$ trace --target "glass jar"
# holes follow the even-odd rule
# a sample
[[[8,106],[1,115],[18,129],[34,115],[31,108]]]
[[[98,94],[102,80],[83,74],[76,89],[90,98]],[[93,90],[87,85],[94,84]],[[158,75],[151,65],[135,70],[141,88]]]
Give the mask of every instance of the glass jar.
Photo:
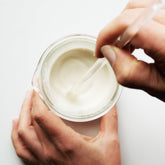
[[[47,90],[48,92],[49,85],[47,80],[49,79],[49,75],[50,69],[49,71],[48,67],[54,60],[54,58],[57,58],[62,54],[70,50],[79,48],[91,50],[94,52],[96,43],[96,38],[91,36],[77,34],[79,35],[72,35],[65,37],[50,45],[43,54],[40,59],[34,74],[33,76],[32,83],[33,88],[35,89],[40,96],[43,101],[51,111],[52,111],[57,115],[62,118],[70,121],[81,122],[90,121],[98,118],[102,116],[108,112],[116,103],[121,93],[122,88],[117,82],[117,86],[112,98],[111,99],[107,101],[106,105],[94,112],[86,114],[73,114],[64,112],[58,105],[57,107],[57,103],[52,101],[49,96]]]

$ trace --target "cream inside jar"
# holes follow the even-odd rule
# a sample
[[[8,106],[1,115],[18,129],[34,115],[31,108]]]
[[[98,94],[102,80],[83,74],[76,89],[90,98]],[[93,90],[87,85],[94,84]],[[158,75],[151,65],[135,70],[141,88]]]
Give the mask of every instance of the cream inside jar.
[[[81,48],[77,48],[69,50],[58,56],[58,58],[52,58],[51,63],[47,63],[48,70],[47,85],[46,92],[49,98],[52,102],[56,104],[57,109],[61,109],[62,113],[76,116],[83,115],[88,115],[93,114],[97,112],[107,105],[107,104],[113,97],[117,87],[117,82],[113,71],[109,64],[105,65],[102,69],[87,82],[80,87],[78,94],[73,98],[68,95],[68,92],[73,85],[82,77],[96,61],[98,59],[94,56],[94,52],[92,50]]]
[[[86,35],[80,35],[78,34],[65,37],[50,45],[45,51],[41,57],[38,64],[33,77],[32,84],[33,86],[49,109],[54,112],[58,116],[71,121],[82,122],[93,120],[98,118],[102,116],[110,110],[114,105],[117,101],[121,93],[122,88],[117,82],[114,72],[109,63],[108,63],[91,78],[78,88],[78,93],[72,97],[69,92],[73,93],[70,90],[82,77],[96,61],[98,59],[94,56],[94,52],[96,43],[96,38]]]

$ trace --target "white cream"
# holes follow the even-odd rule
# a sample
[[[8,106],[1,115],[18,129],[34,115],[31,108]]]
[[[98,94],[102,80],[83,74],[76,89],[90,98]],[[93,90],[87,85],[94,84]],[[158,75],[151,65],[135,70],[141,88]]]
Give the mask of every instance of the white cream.
[[[117,82],[113,71],[109,64],[104,66],[95,76],[84,84],[79,90],[79,94],[71,98],[68,92],[73,85],[80,79],[82,75],[87,72],[90,67],[94,64],[97,59],[94,55],[93,51],[86,49],[73,49],[69,51],[62,54],[57,58],[54,58],[54,61],[49,64],[49,75],[48,86],[49,90],[47,92],[49,97],[52,102],[56,104],[56,109],[60,110],[63,113],[71,115],[88,115],[96,113],[106,106],[110,102],[114,95],[116,91],[117,86]]]

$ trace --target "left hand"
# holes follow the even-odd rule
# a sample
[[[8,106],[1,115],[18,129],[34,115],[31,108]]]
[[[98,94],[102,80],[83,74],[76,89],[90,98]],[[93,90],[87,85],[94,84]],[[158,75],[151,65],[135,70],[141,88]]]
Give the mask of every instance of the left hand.
[[[19,120],[14,120],[12,134],[12,139],[17,155],[27,162],[36,165],[45,164],[58,165],[121,165],[120,154],[120,149],[118,137],[117,131],[118,133],[117,116],[116,107],[112,108],[101,120],[100,131],[96,137],[90,137],[82,135],[76,132],[71,128],[64,124],[62,120],[47,108],[40,98],[36,92],[30,91],[24,101],[20,115]]]

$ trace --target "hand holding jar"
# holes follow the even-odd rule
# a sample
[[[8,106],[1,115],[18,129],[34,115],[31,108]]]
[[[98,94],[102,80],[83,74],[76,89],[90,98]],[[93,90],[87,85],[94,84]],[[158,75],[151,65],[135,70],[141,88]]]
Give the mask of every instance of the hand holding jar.
[[[101,119],[100,131],[96,137],[90,137],[79,134],[69,127],[65,125],[63,121],[47,108],[40,98],[37,93],[32,90],[27,93],[27,94],[23,104],[19,119],[15,119],[13,122],[12,139],[17,155],[21,158],[26,162],[36,165],[44,165],[48,164],[55,165],[105,165],[120,165],[120,150],[118,137],[117,112],[115,107]]]

